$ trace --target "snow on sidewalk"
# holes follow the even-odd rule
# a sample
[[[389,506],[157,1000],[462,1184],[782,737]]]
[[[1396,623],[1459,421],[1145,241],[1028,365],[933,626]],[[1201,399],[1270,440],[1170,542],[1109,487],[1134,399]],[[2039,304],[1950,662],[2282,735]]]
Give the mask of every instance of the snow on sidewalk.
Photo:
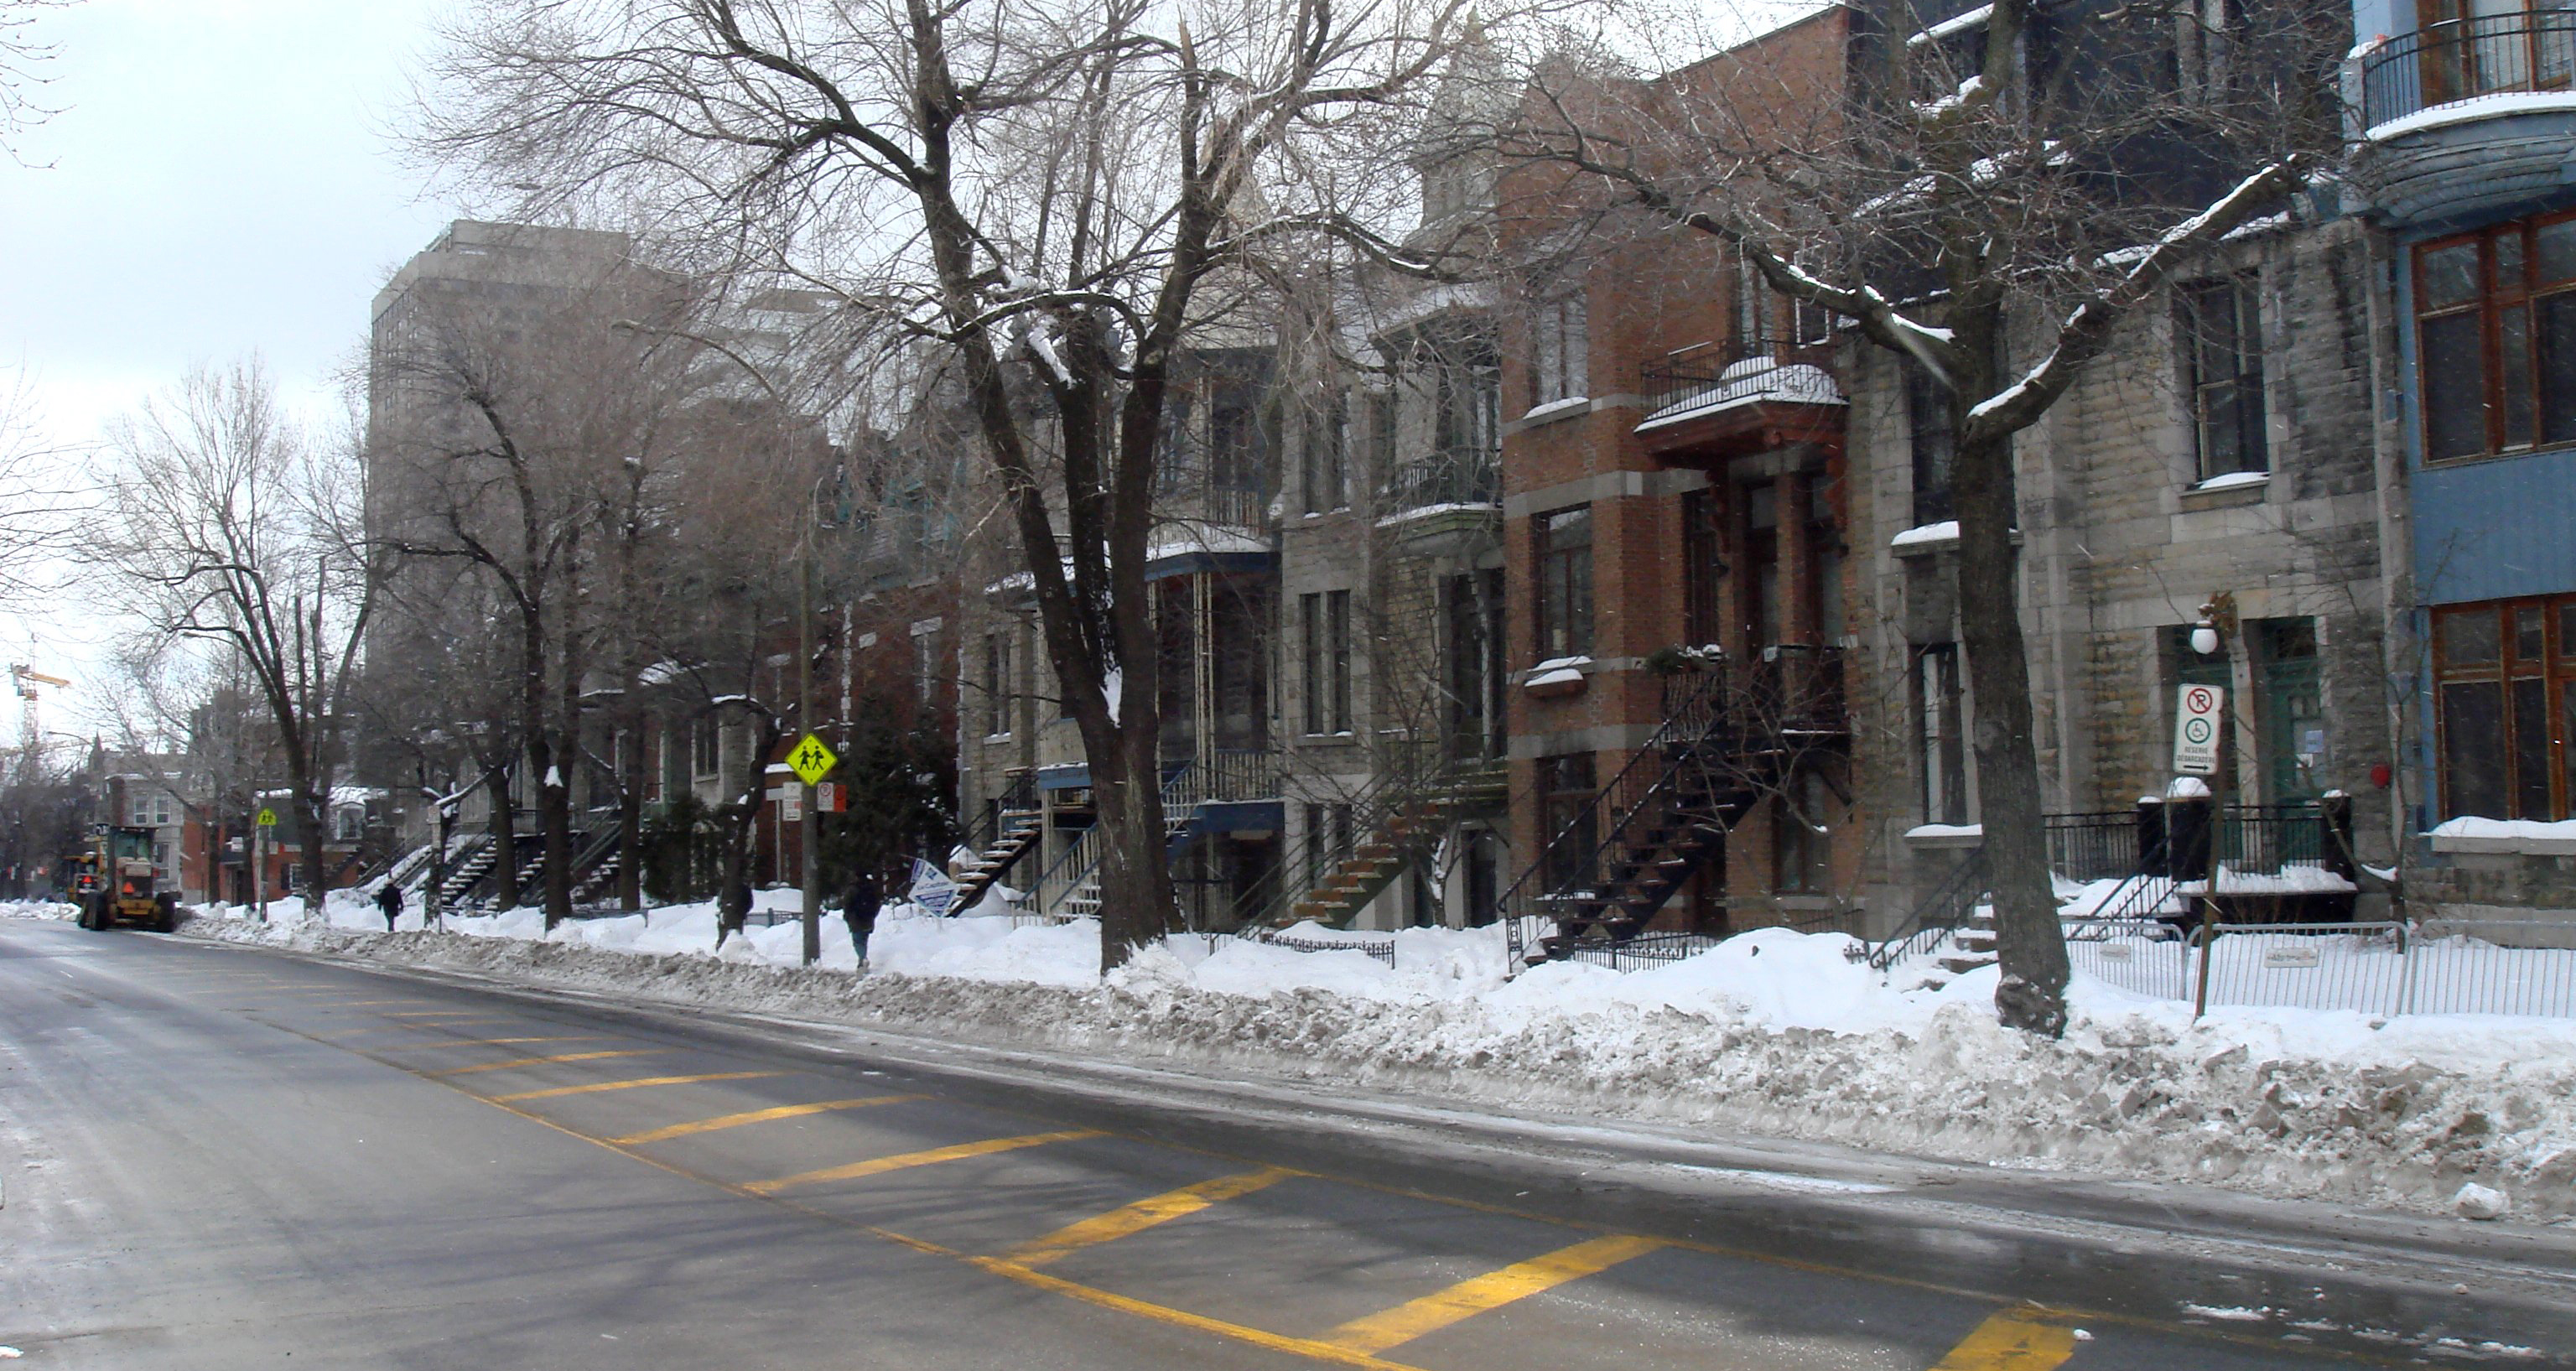
[[[761,930],[711,960],[712,912],[663,909],[629,930],[569,924],[537,943],[532,911],[451,923],[480,936],[359,934],[334,912],[329,931],[199,921],[190,931],[691,1003],[893,1025],[982,1041],[1183,1062],[1573,1113],[1703,1123],[1713,1128],[2008,1166],[2194,1181],[2259,1193],[2448,1212],[2470,1182],[2503,1192],[2515,1219],[2576,1218],[2576,1021],[2456,1015],[2377,1019],[2357,1013],[2290,1008],[2217,1010],[2195,1024],[2187,1004],[2139,996],[2079,975],[2064,1041],[2036,1040],[1994,1022],[1992,967],[1933,990],[1904,990],[1844,956],[1851,939],[1770,929],[1745,934],[1680,963],[1626,974],[1574,963],[1543,965],[1506,984],[1499,930],[1403,930],[1392,967],[1360,951],[1299,952],[1231,939],[1172,937],[1102,978],[1095,923],[1016,927],[1006,918],[931,919],[896,905],[876,928],[869,976],[794,968],[795,926]],[[1307,927],[1319,942],[1351,937]]]

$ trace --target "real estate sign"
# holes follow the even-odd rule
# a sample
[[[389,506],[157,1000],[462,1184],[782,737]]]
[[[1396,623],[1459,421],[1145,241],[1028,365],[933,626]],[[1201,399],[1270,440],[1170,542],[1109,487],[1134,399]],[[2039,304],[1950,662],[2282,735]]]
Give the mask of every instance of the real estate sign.
[[[2178,689],[2178,711],[2175,731],[2174,768],[2180,774],[2204,776],[2216,774],[2218,768],[2225,689],[2217,686],[2187,684]]]

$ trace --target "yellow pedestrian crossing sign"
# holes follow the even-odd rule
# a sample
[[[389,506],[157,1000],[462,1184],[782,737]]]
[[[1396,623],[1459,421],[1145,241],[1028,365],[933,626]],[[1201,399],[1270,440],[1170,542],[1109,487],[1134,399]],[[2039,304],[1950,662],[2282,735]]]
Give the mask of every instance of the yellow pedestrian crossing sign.
[[[803,782],[809,785],[816,784],[837,765],[837,757],[818,735],[808,733],[791,751],[788,757],[789,765]]]
[[[275,827],[278,822],[278,816],[272,808],[263,807],[256,815],[256,824],[261,827]]]

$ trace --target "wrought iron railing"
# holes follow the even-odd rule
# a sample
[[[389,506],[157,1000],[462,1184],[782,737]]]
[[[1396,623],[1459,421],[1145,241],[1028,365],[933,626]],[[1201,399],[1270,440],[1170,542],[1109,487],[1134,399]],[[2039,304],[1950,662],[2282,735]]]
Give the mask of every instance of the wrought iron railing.
[[[1685,771],[1721,765],[1749,749],[1793,750],[1803,743],[1840,738],[1847,732],[1839,648],[1767,647],[1761,659],[1666,678],[1663,722],[1582,812],[1568,817],[1497,901],[1513,969],[1522,965],[1529,948],[1545,941],[1568,907],[1598,897],[1610,859],[1656,818]]]
[[[1832,347],[1825,343],[1799,345],[1776,340],[1755,339],[1701,347],[1644,363],[1641,369],[1641,390],[1649,399],[1649,419],[1720,403],[1767,400],[1783,402],[1838,403],[1843,399],[1830,369]]]
[[[2436,22],[2384,42],[2361,60],[2364,124],[2374,128],[2427,109],[2489,94],[2568,89],[2576,75],[2576,11],[2535,8],[2527,11]]]
[[[1443,449],[1402,463],[1389,478],[1385,506],[1390,513],[1450,506],[1487,506],[1500,504],[1502,485],[1498,450],[1490,446]]]
[[[1392,822],[1409,807],[1438,805],[1477,786],[1495,784],[1504,772],[1500,761],[1453,756],[1437,739],[1381,738],[1376,748],[1375,767],[1367,781],[1348,792],[1311,797],[1314,802],[1347,808],[1348,822],[1305,827],[1284,849],[1280,859],[1236,904],[1241,925],[1247,928],[1285,926],[1294,922],[1294,908],[1353,860],[1361,846],[1384,839]]]

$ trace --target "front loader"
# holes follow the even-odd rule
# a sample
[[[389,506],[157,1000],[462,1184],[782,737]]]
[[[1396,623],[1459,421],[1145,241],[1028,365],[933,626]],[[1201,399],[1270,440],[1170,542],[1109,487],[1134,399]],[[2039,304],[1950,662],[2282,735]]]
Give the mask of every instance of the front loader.
[[[156,832],[150,827],[94,825],[86,850],[67,861],[72,872],[71,893],[79,908],[79,927],[104,931],[124,922],[167,933],[177,926],[178,893],[161,889],[153,857]]]

